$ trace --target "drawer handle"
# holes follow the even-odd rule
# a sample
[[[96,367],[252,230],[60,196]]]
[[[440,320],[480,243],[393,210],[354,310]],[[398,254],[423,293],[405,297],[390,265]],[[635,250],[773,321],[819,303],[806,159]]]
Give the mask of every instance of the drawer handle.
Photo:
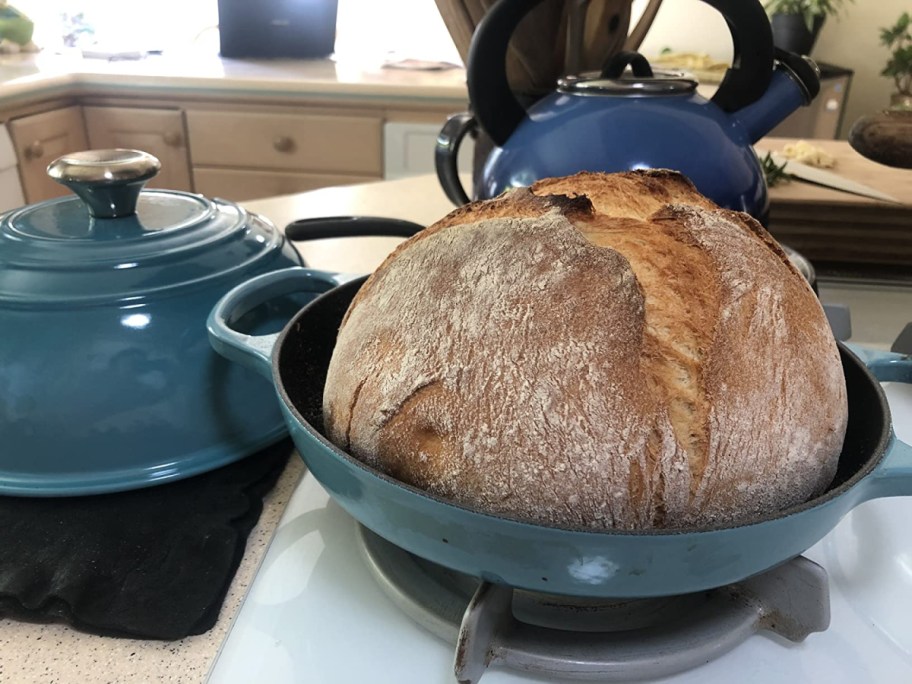
[[[41,141],[35,141],[27,146],[24,151],[24,155],[27,160],[31,160],[40,159],[44,154],[44,148]]]
[[[171,131],[164,134],[163,139],[166,146],[173,147],[179,147],[183,145],[183,136],[179,132]]]
[[[294,139],[289,136],[278,136],[273,139],[273,148],[277,151],[283,153],[289,153],[293,151],[295,147]]]

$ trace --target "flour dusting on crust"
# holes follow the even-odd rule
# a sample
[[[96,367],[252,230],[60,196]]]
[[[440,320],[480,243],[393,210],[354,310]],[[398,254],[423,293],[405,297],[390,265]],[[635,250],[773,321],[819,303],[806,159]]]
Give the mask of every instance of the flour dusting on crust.
[[[611,177],[588,174],[581,185],[593,187],[589,198],[537,197],[525,189],[464,208],[401,246],[367,282],[352,305],[341,328],[326,382],[323,411],[330,439],[370,465],[428,491],[478,509],[543,524],[601,529],[669,528],[733,522],[781,509],[821,492],[832,479],[845,428],[845,388],[835,346],[815,297],[763,230],[742,215],[711,208],[701,196],[687,202],[691,187],[672,174],[662,204],[651,205],[637,194],[637,216],[618,217],[618,196],[641,184],[648,190],[667,177],[656,174],[617,174],[614,194],[600,194]],[[601,210],[610,196],[613,217]]]

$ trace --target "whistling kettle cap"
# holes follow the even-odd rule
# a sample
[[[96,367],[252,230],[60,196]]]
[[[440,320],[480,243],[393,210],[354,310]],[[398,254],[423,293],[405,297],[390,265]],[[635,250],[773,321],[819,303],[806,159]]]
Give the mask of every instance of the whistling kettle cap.
[[[624,51],[611,58],[599,74],[592,76],[569,76],[558,80],[558,92],[594,96],[602,95],[625,96],[654,96],[688,94],[696,90],[697,82],[683,72],[667,70],[654,70],[645,57],[635,51]],[[631,74],[625,71],[629,67]]]
[[[160,170],[160,162],[153,156],[141,151],[116,149],[73,153],[53,161],[47,169],[50,177],[73,190],[75,195],[24,207],[0,217],[0,304],[36,305],[45,304],[60,305],[130,299],[224,277],[279,254],[284,239],[274,227],[231,203],[180,191],[142,190],[142,186]]]

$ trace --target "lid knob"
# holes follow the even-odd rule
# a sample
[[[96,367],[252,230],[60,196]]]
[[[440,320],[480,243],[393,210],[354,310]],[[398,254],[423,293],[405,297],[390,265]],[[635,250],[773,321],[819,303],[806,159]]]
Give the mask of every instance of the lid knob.
[[[56,159],[48,166],[47,173],[54,180],[70,188],[86,205],[93,218],[116,218],[135,214],[137,201],[143,185],[161,169],[160,161],[152,155],[138,150],[120,149],[108,149],[72,153]]]

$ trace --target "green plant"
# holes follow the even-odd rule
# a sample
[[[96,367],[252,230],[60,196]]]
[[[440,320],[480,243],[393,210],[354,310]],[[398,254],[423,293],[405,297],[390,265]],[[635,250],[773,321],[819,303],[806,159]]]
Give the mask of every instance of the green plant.
[[[813,30],[814,21],[816,16],[837,16],[847,2],[852,2],[855,0],[769,0],[763,6],[769,15],[777,14],[802,15],[809,31]]]
[[[880,42],[893,52],[881,74],[894,79],[898,93],[905,95],[912,95],[912,15],[905,11],[899,18],[894,26],[881,29]]]
[[[771,153],[767,152],[765,156],[761,161],[761,167],[768,187],[773,187],[784,182],[789,182],[791,178],[790,174],[786,171],[787,161],[779,165],[773,160]]]

